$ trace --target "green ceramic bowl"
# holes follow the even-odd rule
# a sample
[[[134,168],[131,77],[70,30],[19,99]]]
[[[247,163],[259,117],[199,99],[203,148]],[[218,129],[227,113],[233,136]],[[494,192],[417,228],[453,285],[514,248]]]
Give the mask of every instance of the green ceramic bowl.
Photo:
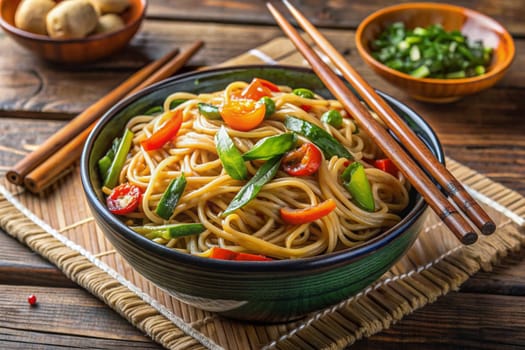
[[[337,303],[359,292],[375,281],[395,263],[410,247],[416,238],[422,223],[427,205],[417,193],[413,192],[410,205],[400,223],[362,246],[322,256],[302,259],[265,262],[237,262],[202,258],[178,252],[153,242],[132,231],[106,209],[96,165],[97,161],[105,152],[114,138],[122,133],[125,123],[133,116],[161,103],[168,94],[175,91],[187,91],[197,93],[221,90],[230,82],[236,80],[250,81],[254,77],[264,78],[278,84],[309,88],[326,97],[332,96],[311,70],[276,66],[248,66],[204,71],[175,77],[155,85],[119,103],[104,116],[92,132],[85,146],[81,161],[82,182],[89,204],[98,224],[119,253],[142,275],[180,300],[196,307],[239,319],[272,322],[290,320]],[[444,158],[440,144],[435,134],[422,118],[406,106],[391,97],[380,93],[393,108],[403,117],[442,163]]]

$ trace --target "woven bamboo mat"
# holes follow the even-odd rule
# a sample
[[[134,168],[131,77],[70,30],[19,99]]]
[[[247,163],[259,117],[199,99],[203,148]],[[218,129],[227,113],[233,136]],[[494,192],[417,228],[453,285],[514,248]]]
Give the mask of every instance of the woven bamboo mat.
[[[475,245],[466,247],[460,245],[451,233],[439,221],[433,213],[429,213],[428,218],[418,239],[408,253],[389,271],[376,282],[360,293],[338,304],[292,323],[265,325],[231,321],[210,312],[201,311],[176,300],[137,274],[112,247],[94,221],[82,194],[78,166],[43,196],[34,196],[4,181],[0,181],[0,227],[59,267],[68,277],[98,297],[137,327],[168,349],[307,349],[341,349],[362,338],[383,330],[404,316],[458,287],[480,269],[489,270],[494,263],[511,251],[519,250],[525,242],[525,198],[505,187],[448,158],[447,167],[470,191],[497,223],[497,232],[490,236],[481,238]],[[286,39],[276,39],[223,65],[273,63],[304,65],[304,61]]]

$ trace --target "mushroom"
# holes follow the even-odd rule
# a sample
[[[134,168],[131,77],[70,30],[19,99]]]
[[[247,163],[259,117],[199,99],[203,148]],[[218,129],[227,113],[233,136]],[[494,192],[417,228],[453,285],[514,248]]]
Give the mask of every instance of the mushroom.
[[[99,14],[114,13],[120,13],[124,11],[130,5],[129,0],[90,0],[93,5]]]
[[[56,5],[54,1],[50,0],[23,0],[17,8],[15,15],[15,26],[23,30],[37,34],[47,35],[46,24],[46,17],[49,11]]]
[[[118,30],[125,26],[123,19],[119,15],[113,14],[106,14],[99,17],[98,23],[94,33],[98,33],[97,34],[110,32]]]
[[[56,5],[47,15],[47,33],[53,38],[83,38],[93,31],[97,25],[98,21],[98,16],[96,11],[92,4],[87,0],[77,0],[73,1],[63,1]]]

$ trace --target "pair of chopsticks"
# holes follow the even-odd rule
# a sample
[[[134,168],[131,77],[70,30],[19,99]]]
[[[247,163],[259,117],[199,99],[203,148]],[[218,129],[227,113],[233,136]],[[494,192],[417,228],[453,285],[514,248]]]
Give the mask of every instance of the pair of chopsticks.
[[[24,186],[33,193],[39,193],[60,178],[80,156],[85,141],[101,116],[121,99],[170,76],[179,70],[203,45],[203,41],[197,41],[180,54],[178,49],[172,50],[162,57],[139,70],[117,87],[70,121],[67,125],[54,134],[35,150],[25,157],[6,173],[7,180],[15,184]]]
[[[267,3],[268,8],[283,31],[310,64],[314,71],[332,93],[343,105],[349,114],[364,128],[383,151],[397,166],[414,187],[425,199],[429,205],[462,243],[471,244],[477,240],[477,234],[471,225],[450,202],[412,158],[413,156],[421,165],[443,188],[459,208],[483,234],[492,234],[495,230],[495,224],[474,199],[470,196],[457,179],[440,163],[423,143],[399,116],[350,65],[343,57],[328,41],[306,18],[303,14],[286,0],[282,0],[298,23],[324,53],[341,72],[343,76],[370,107],[377,114],[399,139],[407,151],[400,146],[382,125],[375,120],[368,110],[348,88],[344,83],[303,39],[297,31],[271,3]]]

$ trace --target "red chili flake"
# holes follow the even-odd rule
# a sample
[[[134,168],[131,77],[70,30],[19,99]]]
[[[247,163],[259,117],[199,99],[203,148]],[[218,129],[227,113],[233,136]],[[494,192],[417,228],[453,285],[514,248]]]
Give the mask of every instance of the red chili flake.
[[[27,299],[28,303],[32,306],[36,305],[37,301],[37,299],[35,295],[31,294],[32,295],[29,295]]]

